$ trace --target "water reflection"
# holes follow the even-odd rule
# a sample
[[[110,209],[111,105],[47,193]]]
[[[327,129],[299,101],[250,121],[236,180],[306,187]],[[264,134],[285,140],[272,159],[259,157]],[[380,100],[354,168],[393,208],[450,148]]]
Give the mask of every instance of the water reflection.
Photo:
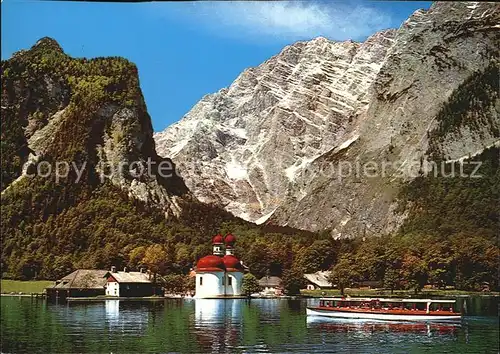
[[[109,323],[114,322],[116,323],[119,317],[119,306],[120,300],[109,300],[105,301],[105,312],[106,318]]]
[[[3,297],[1,301],[2,339],[0,352],[83,353],[145,353],[149,352],[162,353],[172,352],[187,353],[293,352],[306,353],[349,352],[355,353],[436,352],[465,352],[469,353],[498,352],[498,317],[466,318],[462,325],[446,324],[404,323],[344,320],[305,316],[306,300],[257,299],[247,300],[176,299],[152,302],[111,301],[49,304],[42,301]]]
[[[433,323],[397,322],[365,320],[349,319],[340,319],[313,317],[308,316],[307,319],[307,328],[309,329],[330,332],[341,332],[346,333],[350,332],[359,333],[372,334],[376,332],[407,333],[411,333],[422,334],[427,336],[431,336],[436,334],[441,335],[455,335],[462,324],[452,323]]]
[[[240,306],[237,306],[237,300],[198,299],[195,299],[195,319],[194,323],[195,333],[198,341],[202,347],[208,349],[213,352],[223,352],[226,348],[236,346],[238,341],[238,332],[237,327],[240,320]]]
[[[195,305],[195,320],[196,326],[205,326],[207,325],[222,326],[234,319],[239,318],[241,314],[241,306],[238,302],[242,300],[230,299],[226,300],[208,299],[194,299]]]

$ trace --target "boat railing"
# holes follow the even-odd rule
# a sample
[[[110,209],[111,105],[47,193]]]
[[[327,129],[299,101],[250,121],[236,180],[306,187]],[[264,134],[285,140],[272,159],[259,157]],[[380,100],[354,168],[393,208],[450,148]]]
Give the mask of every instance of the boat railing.
[[[345,308],[349,309],[353,308],[358,309],[385,310],[420,311],[424,311],[429,314],[432,311],[455,312],[453,308],[456,300],[430,299],[408,299],[386,298],[320,298],[319,307],[330,308]],[[449,309],[442,305],[450,305]],[[411,305],[411,309],[407,307]]]

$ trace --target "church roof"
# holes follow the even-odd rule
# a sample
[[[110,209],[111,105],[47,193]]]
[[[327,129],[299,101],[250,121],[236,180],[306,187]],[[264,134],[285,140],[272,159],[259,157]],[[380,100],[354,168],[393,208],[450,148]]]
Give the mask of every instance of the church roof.
[[[224,237],[225,244],[229,246],[233,246],[236,241],[236,240],[235,236],[231,234],[227,234],[225,238]]]
[[[223,261],[227,271],[243,271],[243,267],[239,259],[233,255],[226,255],[223,257]]]
[[[222,244],[224,243],[224,239],[222,235],[218,234],[219,235],[214,236],[212,240],[212,243],[215,244]]]
[[[196,271],[223,271],[225,270],[225,266],[222,258],[218,256],[214,255],[208,255],[198,260],[198,261],[196,265]]]

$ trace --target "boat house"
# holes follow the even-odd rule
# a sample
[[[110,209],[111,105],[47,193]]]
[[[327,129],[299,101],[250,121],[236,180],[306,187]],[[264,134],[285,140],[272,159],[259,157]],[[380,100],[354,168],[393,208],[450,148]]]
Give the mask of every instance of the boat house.
[[[46,290],[47,296],[50,298],[84,297],[90,297],[94,296],[105,295],[106,278],[104,277],[107,272],[106,270],[79,269],[56,281],[52,287],[47,287]]]
[[[155,287],[153,283],[152,276],[150,273],[146,273],[142,268],[140,272],[132,272],[127,270],[125,267],[123,271],[117,271],[114,265],[109,272],[108,270],[103,276],[105,279],[105,296],[124,297],[136,297],[151,296],[155,294]]]

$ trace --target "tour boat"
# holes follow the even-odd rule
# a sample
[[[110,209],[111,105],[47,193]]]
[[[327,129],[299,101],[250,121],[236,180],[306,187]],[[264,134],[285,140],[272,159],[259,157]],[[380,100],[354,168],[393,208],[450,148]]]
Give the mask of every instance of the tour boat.
[[[456,300],[411,299],[381,298],[320,298],[319,306],[311,307],[307,307],[306,311],[308,316],[322,316],[338,318],[363,319],[380,320],[403,321],[456,321],[461,319],[461,313],[454,311],[453,306]]]

